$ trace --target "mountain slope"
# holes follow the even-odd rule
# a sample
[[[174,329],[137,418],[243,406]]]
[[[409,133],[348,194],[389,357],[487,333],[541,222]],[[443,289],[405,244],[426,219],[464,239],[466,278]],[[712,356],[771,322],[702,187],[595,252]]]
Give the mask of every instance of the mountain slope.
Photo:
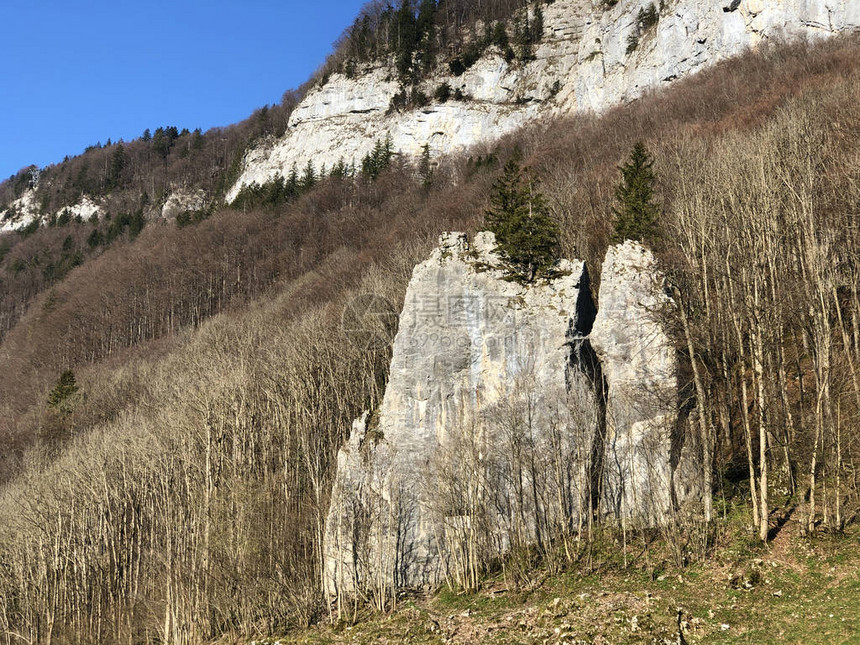
[[[602,112],[753,47],[778,38],[819,38],[860,28],[860,6],[849,0],[751,0],[738,3],[727,0],[675,0],[656,4],[642,0],[602,3],[585,0],[556,0],[542,9],[542,33],[532,55],[513,60],[497,42],[488,42],[479,32],[466,36],[486,50],[468,69],[455,68],[450,56],[440,56],[436,66],[418,80],[409,81],[392,73],[393,63],[387,60],[369,63],[345,61],[343,70],[321,78],[291,114],[285,136],[264,141],[246,153],[239,178],[226,195],[227,202],[235,199],[244,185],[262,184],[308,166],[330,169],[337,164],[359,165],[378,140],[389,138],[394,150],[417,158],[427,146],[431,156],[460,153],[480,143],[491,143],[531,122],[586,111]],[[405,95],[424,97],[401,106]],[[536,8],[528,8],[533,23]]]
[[[653,150],[663,208],[659,255],[682,293],[693,324],[691,335],[701,365],[708,367],[709,409],[721,446],[715,460],[718,490],[737,503],[743,524],[749,515],[743,420],[757,424],[757,407],[742,407],[741,384],[755,401],[754,363],[735,348],[730,313],[745,313],[744,292],[731,297],[723,277],[726,247],[737,259],[731,289],[755,286],[742,275],[769,275],[744,244],[757,225],[796,241],[796,218],[813,214],[816,232],[800,250],[786,242],[768,245],[781,272],[768,291],[767,327],[745,317],[739,322],[744,340],[766,329],[785,329],[781,350],[769,335],[768,364],[776,370],[780,350],[789,356],[785,408],[775,378],[764,392],[774,432],[783,427],[786,410],[797,425],[795,435],[755,467],[773,462],[770,507],[794,500],[811,523],[838,530],[834,508],[841,508],[843,524],[857,514],[857,481],[846,466],[857,456],[857,443],[845,435],[836,443],[836,424],[821,426],[808,393],[816,371],[812,350],[829,335],[812,336],[809,291],[817,282],[798,270],[797,257],[819,258],[814,266],[829,270],[839,303],[831,306],[833,372],[826,380],[838,398],[840,423],[853,424],[857,414],[849,366],[858,349],[853,337],[858,212],[860,43],[846,37],[813,46],[773,47],[719,64],[658,94],[599,116],[582,116],[520,131],[474,160],[445,159],[426,186],[416,180],[412,166],[396,161],[376,178],[327,178],[291,202],[243,212],[223,210],[196,224],[149,226],[133,239],[122,236],[35,298],[1,344],[0,401],[7,483],[0,493],[0,627],[7,642],[30,641],[195,642],[281,633],[328,615],[320,593],[322,529],[331,491],[332,463],[352,419],[378,403],[387,377],[389,350],[365,353],[340,331],[341,314],[352,296],[378,292],[399,308],[409,273],[442,230],[475,230],[500,164],[517,149],[536,170],[563,231],[563,252],[598,267],[612,231],[611,210],[618,166],[639,138]],[[810,506],[800,485],[792,499],[785,471],[804,477],[818,448],[817,427],[827,427],[827,453],[818,450],[817,506]],[[80,390],[62,407],[48,404],[49,394],[66,369],[74,370]],[[711,545],[693,532],[673,536],[681,558],[707,556]],[[71,223],[38,231],[21,244],[70,233],[84,237],[93,225]],[[632,557],[647,546],[647,535],[625,534],[621,552]],[[813,241],[836,240],[824,253]],[[187,296],[170,297],[179,282]]]

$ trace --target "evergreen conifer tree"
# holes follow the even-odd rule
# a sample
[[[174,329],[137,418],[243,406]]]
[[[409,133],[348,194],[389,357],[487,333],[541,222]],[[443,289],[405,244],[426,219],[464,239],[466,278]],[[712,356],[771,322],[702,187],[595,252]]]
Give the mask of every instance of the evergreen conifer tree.
[[[531,31],[530,38],[533,43],[541,42],[543,36],[544,22],[544,17],[542,9],[539,3],[535,3],[534,16],[531,26]]]
[[[505,51],[509,46],[509,40],[505,25],[503,21],[497,21],[494,26],[492,38],[493,44],[497,46],[500,50]]]
[[[414,53],[418,43],[418,36],[417,22],[413,0],[401,0],[401,4],[395,15],[394,29],[390,32],[392,50],[395,52],[396,66],[402,80],[409,77],[412,71]]]
[[[72,397],[78,392],[78,388],[74,374],[72,370],[66,370],[61,375],[57,383],[50,393],[48,399],[48,406],[56,411],[64,413],[69,411]]]
[[[115,188],[119,186],[122,173],[127,163],[127,157],[122,143],[119,143],[113,153],[111,163],[109,174],[107,181],[107,187],[110,189]]]
[[[429,144],[425,144],[422,149],[422,154],[420,158],[418,172],[422,184],[425,188],[431,186],[433,182],[433,170]]]
[[[506,165],[501,176],[494,184],[490,207],[485,214],[486,227],[495,234],[497,245],[495,250],[499,253],[511,277],[521,281],[530,283],[541,277],[549,275],[559,256],[559,226],[551,216],[545,199],[538,189],[539,182],[520,166],[516,158],[512,158]]]
[[[313,163],[309,158],[301,180],[301,189],[306,191],[311,189],[316,183],[317,179]]]
[[[371,180],[376,180],[383,170],[389,166],[394,156],[393,143],[390,133],[388,133],[384,142],[381,140],[377,139],[373,151],[367,154],[362,161],[362,174]]]
[[[629,239],[639,241],[652,237],[656,232],[659,208],[653,197],[655,181],[653,170],[653,160],[642,142],[637,142],[633,148],[629,161],[620,168],[622,180],[615,190],[617,206],[612,209],[616,219],[614,233],[611,240],[615,243],[619,243]]]
[[[429,72],[435,62],[436,36],[436,11],[437,9],[436,0],[422,0],[419,6],[416,26],[419,43],[419,54],[421,63],[422,71]]]
[[[49,394],[46,414],[38,430],[38,436],[44,447],[53,450],[65,443],[71,436],[71,417],[79,389],[76,383],[74,375],[70,369],[62,373],[55,386]]]
[[[204,140],[201,129],[198,128],[193,131],[192,136],[192,141],[191,146],[193,150],[201,150],[204,145]]]
[[[294,161],[287,179],[287,183],[288,187],[292,188],[294,193],[297,193],[299,189],[299,177],[298,172],[297,165]]]
[[[343,179],[347,178],[348,174],[348,168],[345,162],[343,157],[340,157],[337,163],[333,165],[330,175],[333,178]]]

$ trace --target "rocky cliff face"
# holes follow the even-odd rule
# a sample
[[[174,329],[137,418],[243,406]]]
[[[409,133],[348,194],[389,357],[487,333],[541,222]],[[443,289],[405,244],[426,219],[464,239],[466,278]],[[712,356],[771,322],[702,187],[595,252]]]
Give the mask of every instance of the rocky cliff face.
[[[0,233],[21,230],[34,221],[47,222],[51,220],[51,216],[42,214],[35,189],[29,189],[18,199],[13,202],[10,207],[0,213]],[[59,218],[65,214],[72,218],[80,218],[87,221],[94,216],[102,216],[102,206],[94,201],[88,196],[84,195],[75,203],[70,206],[61,208],[53,214],[53,218]]]
[[[447,234],[429,260],[416,267],[408,289],[395,343],[389,381],[380,410],[356,422],[348,443],[340,452],[325,541],[328,591],[349,590],[358,585],[378,588],[432,586],[457,567],[463,545],[473,540],[483,552],[504,550],[515,538],[531,539],[549,524],[561,522],[584,499],[597,410],[593,394],[578,357],[595,314],[583,262],[563,262],[559,278],[529,289],[505,279],[497,267],[492,234],[479,234],[470,246],[463,234]],[[493,543],[477,542],[486,527],[492,527]],[[554,466],[564,466],[564,472],[549,478]]]
[[[470,245],[462,234],[447,234],[429,260],[414,269],[395,341],[389,381],[380,410],[355,422],[348,444],[340,451],[325,540],[327,589],[332,593],[368,587],[377,590],[434,585],[467,569],[469,561],[503,553],[512,546],[575,530],[600,496],[603,514],[649,525],[662,524],[679,502],[701,499],[700,466],[678,412],[677,356],[658,318],[671,303],[664,293],[653,255],[632,241],[610,249],[604,262],[599,311],[595,316],[587,270],[581,261],[563,261],[558,278],[528,287],[506,280],[493,251],[495,238],[483,232]]]
[[[54,213],[45,214],[39,206],[36,189],[29,189],[6,209],[0,212],[0,233],[21,230],[35,221],[44,224],[65,214],[72,218],[80,218],[87,222],[94,216],[101,219],[109,207],[109,198],[94,199],[85,194],[73,204],[59,209]],[[146,218],[174,218],[185,211],[199,211],[207,206],[207,196],[204,190],[178,189],[169,194],[162,206],[155,205],[148,208],[145,212]]]
[[[545,7],[544,36],[532,62],[509,64],[493,50],[461,76],[451,76],[443,65],[421,87],[429,97],[445,81],[467,99],[433,104],[415,110],[389,110],[399,86],[389,65],[366,68],[354,80],[335,73],[324,85],[312,89],[292,115],[287,133],[282,139],[266,141],[246,154],[241,175],[226,197],[231,202],[244,184],[262,183],[289,172],[294,163],[300,171],[310,160],[318,170],[342,162],[359,164],[377,140],[390,135],[395,151],[417,156],[426,144],[434,155],[463,151],[478,143],[490,142],[538,118],[588,110],[599,111],[637,98],[646,92],[770,39],[800,37],[815,38],[860,28],[860,4],[855,0],[671,0],[653,3],[659,8],[659,21],[647,27],[639,19],[639,11],[651,4],[650,0],[621,0],[609,9],[602,0],[557,0]]]
[[[606,384],[606,406],[602,502],[610,515],[655,523],[665,520],[671,507],[673,437],[678,420],[677,355],[659,320],[673,304],[665,294],[653,255],[640,244],[629,241],[608,249],[602,268],[598,310],[590,341],[600,361]]]
[[[198,211],[206,207],[206,193],[202,190],[193,190],[184,188],[176,190],[169,195],[162,206],[160,212],[160,216],[166,219],[171,218],[175,218],[183,212],[189,212]]]
[[[27,226],[30,222],[39,217],[39,210],[35,190],[29,189],[19,198],[12,203],[10,207],[0,212],[0,233],[18,230]]]

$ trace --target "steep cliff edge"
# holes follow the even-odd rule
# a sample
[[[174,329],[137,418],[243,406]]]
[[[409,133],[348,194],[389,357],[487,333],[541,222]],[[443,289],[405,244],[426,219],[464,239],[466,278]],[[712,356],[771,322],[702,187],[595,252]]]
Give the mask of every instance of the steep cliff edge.
[[[269,139],[246,153],[239,179],[225,197],[231,202],[244,184],[261,184],[312,163],[318,171],[340,162],[359,164],[377,140],[390,136],[395,151],[417,156],[427,144],[434,155],[463,151],[478,143],[489,142],[540,118],[590,110],[597,111],[640,97],[647,89],[656,88],[768,40],[798,37],[817,38],[860,28],[860,3],[852,0],[679,0],[660,2],[657,24],[643,23],[639,12],[653,4],[647,0],[622,0],[610,8],[599,0],[557,0],[544,8],[544,35],[532,61],[507,63],[494,48],[461,76],[452,76],[443,62],[419,88],[430,97],[443,82],[466,98],[429,104],[417,109],[391,110],[392,100],[400,88],[391,65],[369,66],[353,78],[334,73],[325,84],[313,88],[291,116],[287,133],[280,140]]]

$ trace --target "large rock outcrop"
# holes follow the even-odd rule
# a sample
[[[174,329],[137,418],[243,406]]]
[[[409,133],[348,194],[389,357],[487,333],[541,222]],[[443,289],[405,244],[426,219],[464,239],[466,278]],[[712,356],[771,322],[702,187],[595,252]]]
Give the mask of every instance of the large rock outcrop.
[[[702,509],[702,450],[680,404],[677,354],[664,329],[665,315],[673,310],[653,254],[636,241],[609,248],[602,269],[599,308],[595,316],[586,266],[579,261],[562,261],[556,278],[526,287],[507,279],[493,250],[494,236],[481,232],[470,245],[463,234],[446,234],[429,260],[417,266],[409,285],[394,346],[390,377],[380,409],[355,421],[348,443],[340,450],[325,539],[326,588],[332,594],[364,589],[388,594],[399,588],[431,586],[451,577],[462,583],[472,564],[520,545],[578,531],[591,512],[639,526],[661,526],[682,508]]]
[[[348,444],[340,451],[325,540],[327,588],[331,594],[360,586],[379,589],[434,585],[463,565],[463,559],[505,550],[513,541],[534,540],[588,507],[591,455],[598,414],[583,338],[590,330],[594,315],[587,272],[582,261],[562,261],[557,278],[528,288],[508,280],[499,269],[492,234],[482,233],[470,245],[463,234],[446,234],[430,259],[414,268],[394,345],[390,376],[380,410],[355,422]]]
[[[0,213],[0,233],[22,230],[35,221],[45,223],[63,216],[89,221],[93,216],[100,217],[103,213],[103,205],[86,195],[70,206],[62,207],[52,214],[44,214],[39,202],[35,188],[30,188],[19,198],[11,203],[9,207]]]
[[[162,218],[169,219],[175,218],[183,213],[199,211],[205,208],[206,204],[206,193],[203,189],[193,190],[186,188],[180,188],[170,193],[161,208],[160,215]]]
[[[35,190],[31,188],[26,191],[21,197],[13,201],[11,205],[0,213],[0,233],[8,232],[23,229],[34,220],[39,219],[39,207]]]
[[[646,28],[639,21],[639,11],[652,4],[651,0],[621,0],[609,9],[603,0],[558,0],[544,7],[544,36],[532,62],[509,64],[496,52],[491,51],[461,76],[451,76],[443,65],[421,85],[422,92],[432,97],[436,88],[446,82],[466,96],[466,100],[431,104],[419,109],[391,110],[392,98],[400,89],[391,65],[369,66],[353,78],[334,73],[325,84],[312,88],[291,116],[287,133],[281,139],[267,141],[247,152],[240,177],[225,198],[232,202],[243,185],[268,181],[279,175],[287,175],[294,163],[300,172],[310,160],[318,170],[342,162],[359,164],[377,140],[390,135],[395,151],[417,156],[427,144],[433,154],[453,153],[494,140],[539,118],[583,111],[599,111],[637,98],[647,90],[659,87],[770,39],[800,37],[817,38],[860,28],[860,2],[853,0],[677,0],[653,3],[659,10],[659,22]]]
[[[662,524],[672,507],[672,446],[678,420],[677,353],[666,334],[661,319],[672,305],[651,252],[636,242],[628,241],[608,249],[602,268],[597,316],[589,339],[599,359],[606,384],[606,405],[602,499],[604,508],[610,515],[652,524]]]

